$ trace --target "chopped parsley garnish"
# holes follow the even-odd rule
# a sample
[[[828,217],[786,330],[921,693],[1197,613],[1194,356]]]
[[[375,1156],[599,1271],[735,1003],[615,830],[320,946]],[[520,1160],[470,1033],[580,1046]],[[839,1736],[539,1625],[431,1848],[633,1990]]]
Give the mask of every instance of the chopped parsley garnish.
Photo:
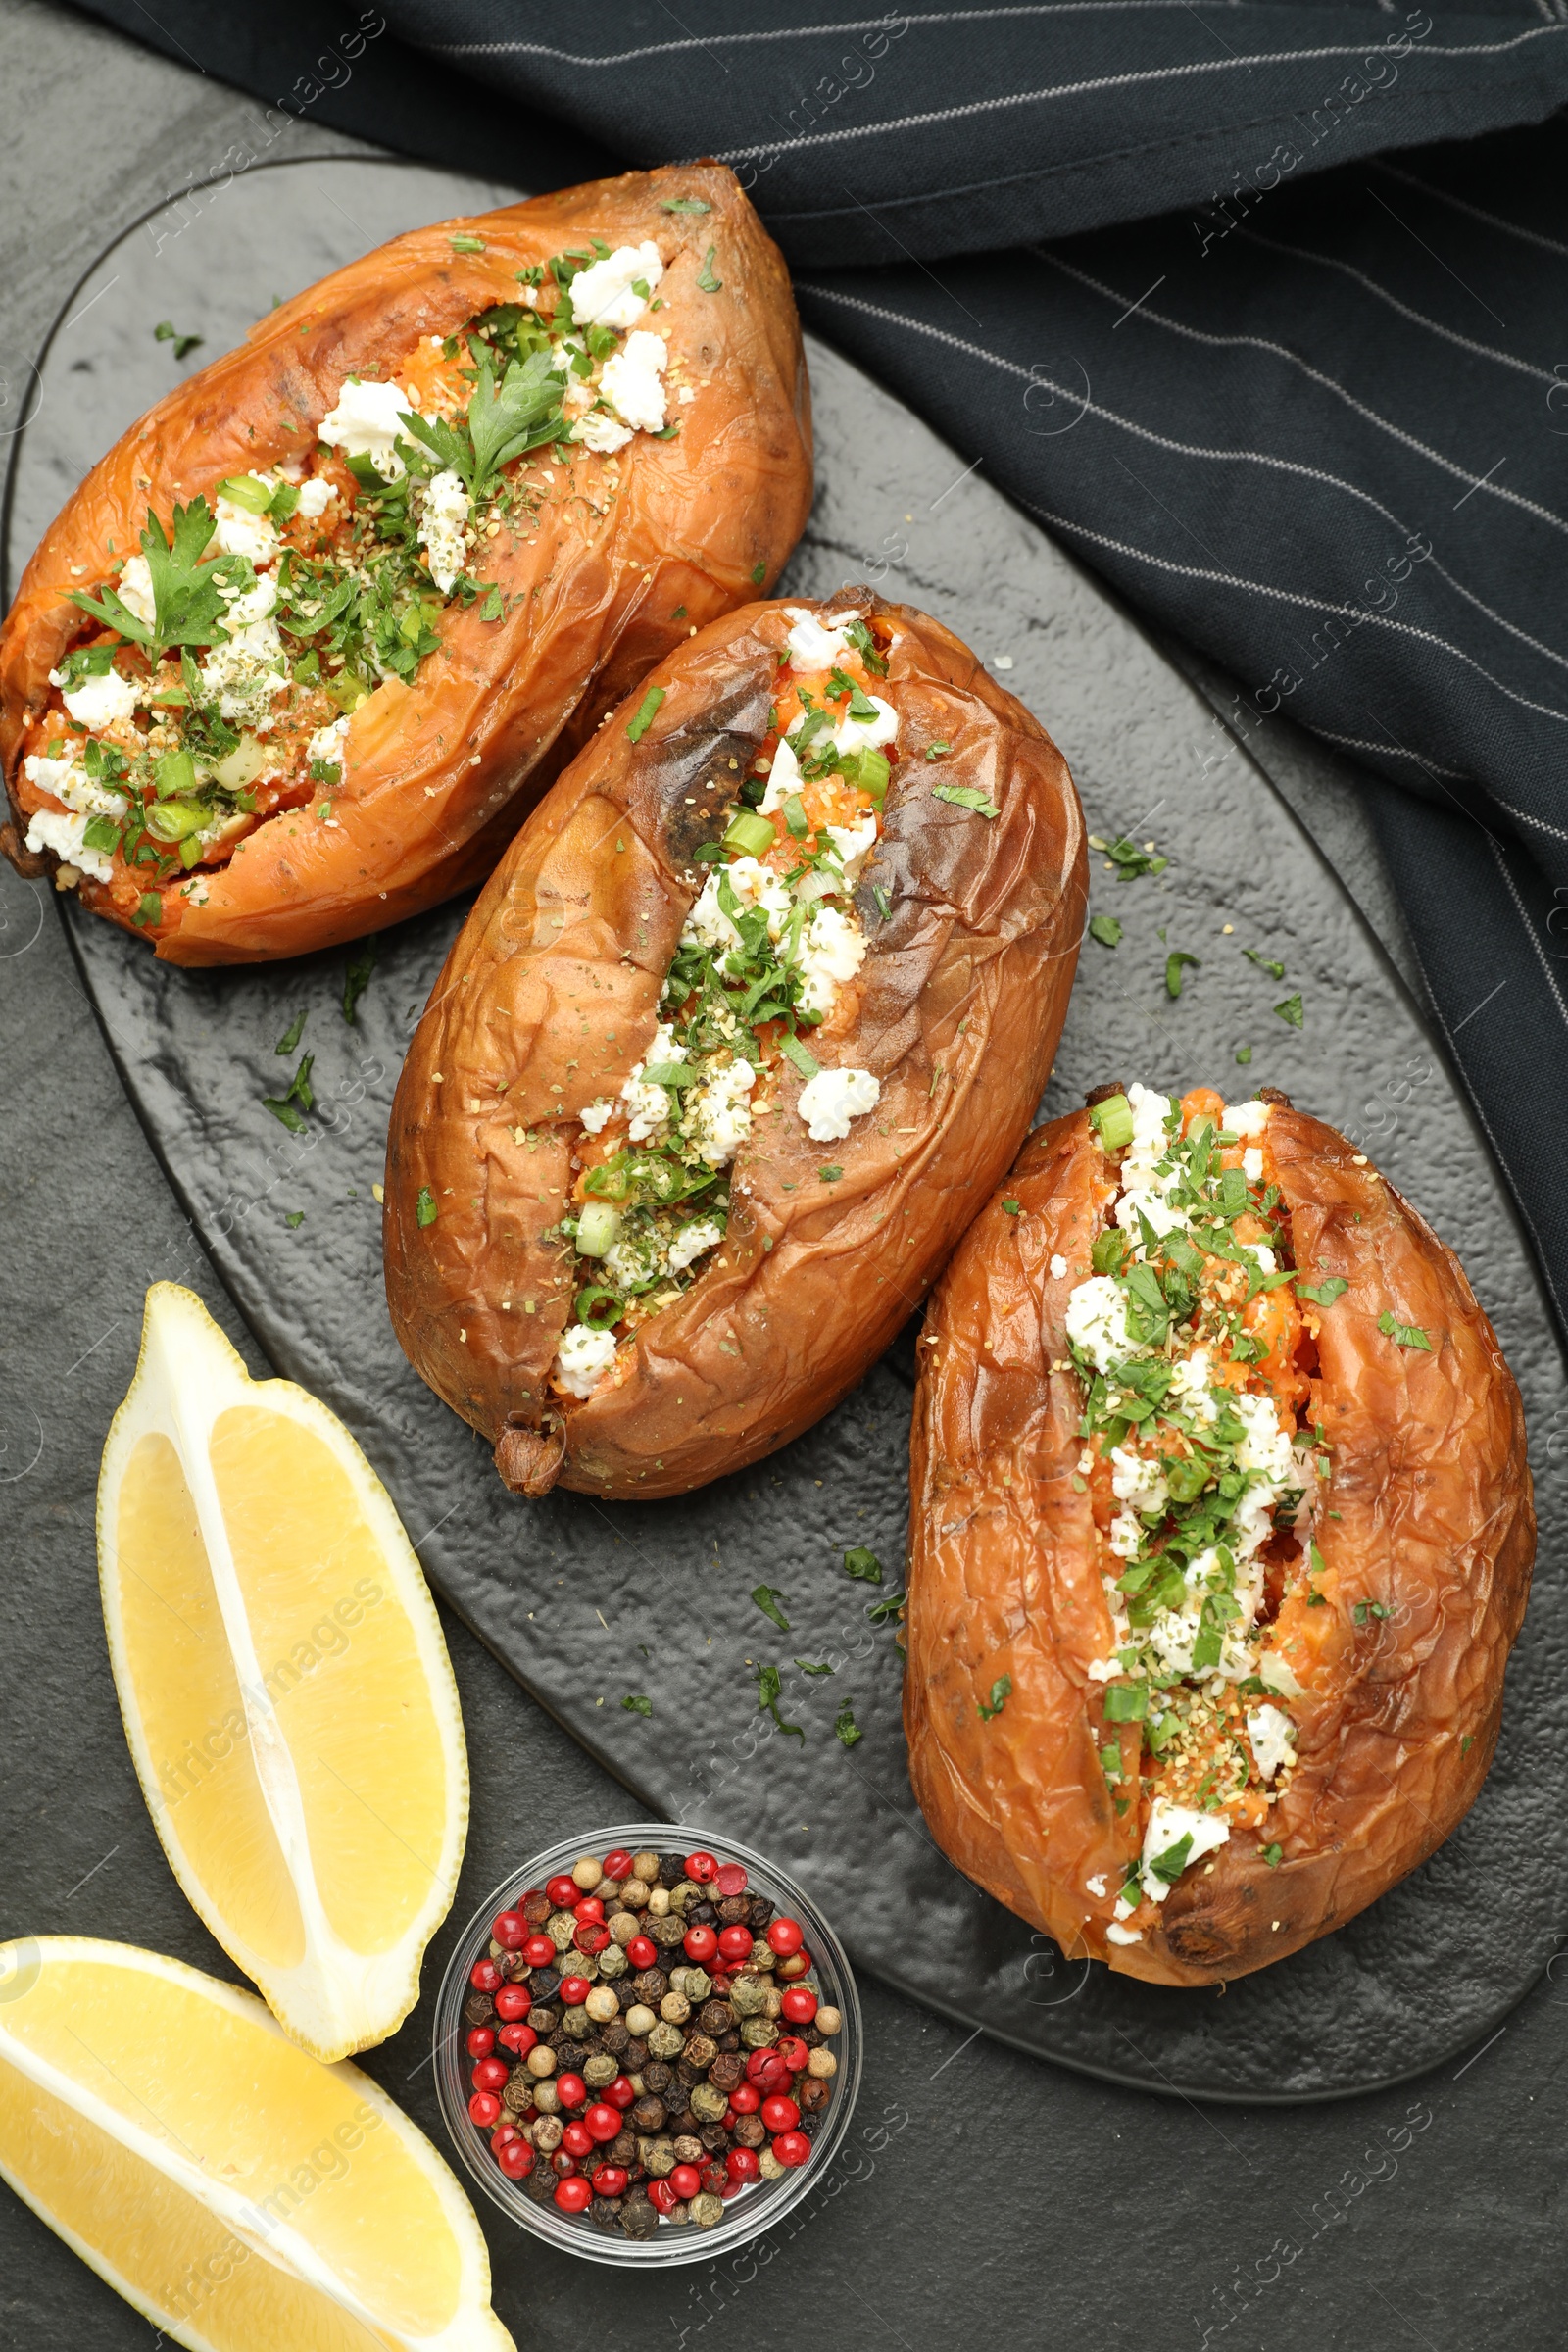
[[[1276,981],[1283,981],[1286,975],[1286,968],[1283,962],[1266,957],[1261,952],[1248,947],[1242,951],[1246,956]]]
[[[1237,1064],[1246,1066],[1251,1063],[1253,1050],[1250,1045],[1236,1049],[1235,1055],[1235,1060]]]
[[[855,1722],[851,1704],[847,1699],[840,1706],[835,1719],[834,1730],[837,1738],[846,1748],[851,1747],[859,1740],[862,1735]]]
[[[646,693],[635,714],[626,726],[625,732],[629,741],[635,744],[639,742],[648,729],[665,698],[665,689],[650,688]]]
[[[306,1213],[302,1210],[294,1210],[285,1213],[284,1221],[287,1228],[295,1231],[303,1222]]]
[[[798,1669],[813,1679],[833,1675],[836,1671],[831,1663],[808,1661],[796,1656],[794,1663]]]
[[[651,1699],[645,1694],[626,1694],[621,1701],[622,1709],[647,1717],[652,1717],[653,1709]]]
[[[437,1203],[432,1189],[426,1186],[420,1188],[416,1198],[416,1212],[417,1225],[422,1228],[435,1224],[439,1213]]]
[[[1277,1841],[1264,1847],[1262,1857],[1269,1868],[1274,1869],[1278,1867],[1283,1857],[1283,1848]]]
[[[977,1701],[977,1710],[982,1720],[991,1721],[1000,1715],[1012,1691],[1011,1676],[1004,1674],[995,1680],[991,1688],[989,1702]]]
[[[274,1053],[279,1055],[290,1054],[297,1048],[308,1018],[308,1009],[302,1009],[290,1024],[274,1048]]]
[[[765,579],[767,566],[765,560],[760,560],[754,566],[750,575],[754,585],[760,586]]]
[[[787,1632],[791,1630],[789,1622],[783,1613],[781,1605],[786,1596],[779,1590],[768,1587],[764,1582],[754,1589],[751,1596],[755,1605],[783,1631]]]
[[[972,810],[988,819],[993,819],[1001,815],[1000,808],[983,790],[975,787],[934,785],[931,792],[935,798]]]
[[[362,943],[357,953],[350,958],[346,968],[342,998],[342,1011],[345,1022],[357,1026],[357,1007],[368,985],[377,960],[378,941],[372,936]]]
[[[1335,1302],[1349,1287],[1345,1277],[1329,1276],[1320,1284],[1314,1285],[1298,1276],[1295,1281],[1298,1296],[1326,1309],[1332,1306]]]
[[[679,216],[683,215],[696,216],[707,215],[711,209],[709,203],[699,198],[675,198],[661,201],[661,209],[669,214]]]
[[[896,1619],[906,1602],[906,1592],[902,1590],[868,1604],[866,1614],[869,1622],[874,1626],[890,1622]]]
[[[154,339],[163,342],[173,342],[175,362],[181,361],[193,350],[202,347],[205,338],[197,333],[182,333],[174,327],[172,321],[166,319],[157,323],[153,330]]]
[[[771,1665],[760,1665],[756,1668],[758,1679],[758,1711],[769,1712],[777,1729],[804,1741],[804,1729],[784,1720],[779,1711],[781,1684],[778,1668]]]
[[[1172,1000],[1179,999],[1183,992],[1183,967],[1200,968],[1200,959],[1188,952],[1176,951],[1167,955],[1165,970],[1165,985],[1167,994]]]
[[[1118,946],[1123,935],[1123,926],[1116,918],[1106,915],[1091,916],[1088,927],[1090,936],[1100,944],[1112,950]]]
[[[1146,1681],[1125,1683],[1110,1683],[1105,1686],[1103,1713],[1107,1722],[1142,1722],[1147,1718],[1149,1703],[1149,1686]]]
[[[1392,1618],[1395,1612],[1391,1606],[1377,1601],[1362,1600],[1355,1603],[1352,1609],[1353,1620],[1357,1626],[1365,1625],[1369,1616],[1381,1621]]]
[[[1017,1217],[1021,1212],[1021,1202],[1014,1198],[1006,1198],[1002,1200],[1001,1205],[1004,1213],[1011,1217]]]
[[[696,282],[699,289],[707,293],[715,293],[721,289],[723,281],[716,276],[713,266],[716,248],[710,245],[708,249],[703,266]]]
[[[1378,1319],[1378,1330],[1403,1348],[1433,1352],[1433,1342],[1423,1327],[1399,1322],[1391,1309],[1384,1309]]]
[[[804,1079],[809,1080],[819,1074],[820,1066],[797,1037],[786,1034],[780,1036],[778,1043],[779,1051],[795,1067]]]
[[[1302,998],[1299,991],[1273,1007],[1276,1016],[1300,1031],[1304,1024]]]
[[[951,743],[945,740],[936,739],[927,746],[925,753],[926,760],[937,760],[951,752]]]
[[[91,616],[144,649],[153,660],[168,649],[226,642],[224,586],[235,592],[253,584],[254,572],[245,558],[230,555],[207,556],[217,521],[204,497],[197,495],[186,507],[173,506],[172,533],[168,536],[151,509],[139,542],[152,581],[155,611],[151,625],[138,617],[112,587],[95,597],[78,590],[71,600]]]
[[[1156,876],[1165,870],[1169,862],[1168,858],[1156,853],[1152,843],[1141,849],[1126,835],[1111,841],[1097,835],[1089,835],[1090,846],[1103,854],[1115,867],[1117,881],[1128,882],[1144,875]]]
[[[844,1567],[850,1578],[880,1585],[883,1578],[882,1566],[875,1554],[866,1547],[857,1546],[844,1552]]]
[[[314,1061],[314,1054],[306,1054],[302,1058],[282,1096],[277,1098],[263,1098],[263,1105],[292,1133],[298,1134],[306,1132],[302,1111],[309,1112],[314,1106],[314,1096],[310,1081],[310,1074]]]

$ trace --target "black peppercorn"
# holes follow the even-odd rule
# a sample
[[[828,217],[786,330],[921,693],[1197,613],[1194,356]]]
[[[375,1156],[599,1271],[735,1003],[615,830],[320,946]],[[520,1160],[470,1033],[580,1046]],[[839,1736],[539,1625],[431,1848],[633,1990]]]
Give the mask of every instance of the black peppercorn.
[[[673,1888],[687,1876],[685,1858],[677,1854],[666,1854],[660,1857],[659,1883],[667,1888]]]
[[[623,2200],[616,2198],[604,2198],[596,2195],[590,2213],[592,2221],[599,2227],[607,2230],[619,2227],[623,2208]]]
[[[645,1933],[656,1945],[666,1948],[680,1946],[687,1931],[681,1914],[672,1911],[662,1916],[651,1919],[647,1924]]]
[[[677,2138],[684,2137],[696,2138],[700,2128],[700,2121],[687,2106],[683,2111],[672,2117],[668,2128]]]
[[[523,1920],[532,1928],[540,1928],[551,1915],[551,1905],[547,1895],[541,1891],[527,1894],[516,1907]]]
[[[824,2037],[813,2024],[796,2025],[792,2030],[796,2037],[808,2049],[821,2046]]]
[[[762,2146],[767,2137],[767,2132],[760,2114],[738,2116],[733,2127],[733,2135],[737,2144],[755,2149]]]
[[[658,1968],[653,1968],[638,1973],[633,1982],[633,1989],[637,2001],[656,2009],[669,1989],[667,1974]]]
[[[637,2146],[636,2133],[624,2129],[609,2143],[607,2154],[613,2163],[628,2169],[635,2161]]]
[[[470,2027],[481,2027],[489,2024],[494,2015],[494,2004],[488,1996],[475,1991],[466,1999],[463,2009],[464,2018]]]
[[[730,2052],[720,2051],[711,2061],[709,2070],[709,2079],[715,2087],[727,2093],[735,2088],[744,2076],[745,2062],[738,2051]]]
[[[623,2071],[629,2075],[642,2073],[646,2079],[649,2061],[648,2041],[644,2038],[631,2035],[619,2055]]]
[[[740,2049],[741,2043],[738,2028],[731,2028],[717,2037],[719,2049],[723,2052],[733,2052]]]
[[[817,2114],[803,2107],[798,2128],[808,2137],[813,2136],[820,2119]]]
[[[742,1895],[722,1898],[717,1906],[717,1917],[722,1924],[729,1925],[750,1921],[752,1898]]]
[[[598,2038],[607,2053],[618,2057],[624,2053],[631,2038],[625,2027],[618,2020],[604,2027]]]
[[[828,2080],[803,2075],[796,2079],[794,2093],[803,2114],[816,2114],[828,2104],[831,2097],[831,2086]]]
[[[532,2172],[524,2177],[521,2182],[524,2193],[542,2204],[553,2203],[557,2180],[557,2176],[551,2165],[536,2165]]]
[[[760,1896],[753,1897],[750,1903],[748,1923],[758,1932],[763,1931],[774,1915],[775,1906],[771,1900]]]
[[[711,2154],[728,2145],[728,2134],[721,2124],[716,2122],[701,2126],[697,2134],[706,2149]]]
[[[687,2062],[701,2074],[707,2073],[717,2055],[717,2045],[710,2037],[699,2032],[689,2035],[683,2053],[683,2062]]]
[[[700,2011],[698,2022],[704,2034],[715,2038],[730,2029],[735,2023],[734,2014],[728,2003],[720,1999],[712,1999],[704,2003]]]
[[[546,1968],[533,1971],[530,1980],[530,1989],[536,2001],[551,2001],[559,1991],[562,1979],[559,1969]]]
[[[527,2022],[531,2029],[543,2038],[559,2024],[558,2013],[547,2005],[537,2005],[528,2012]]]
[[[619,2219],[621,2230],[630,2238],[645,2240],[652,2237],[658,2230],[658,2216],[656,2210],[646,2196],[628,2195],[623,2202]]]
[[[676,2062],[674,2071],[678,2083],[689,2089],[694,2084],[702,2079],[703,2070],[683,2054]]]
[[[704,1899],[687,1905],[685,1916],[688,1925],[712,1925],[717,1917],[713,1904]]]
[[[666,2119],[666,2109],[663,2101],[656,2095],[646,2094],[638,2098],[630,2112],[633,2124],[637,2132],[646,2135],[653,2135],[662,2132]]]

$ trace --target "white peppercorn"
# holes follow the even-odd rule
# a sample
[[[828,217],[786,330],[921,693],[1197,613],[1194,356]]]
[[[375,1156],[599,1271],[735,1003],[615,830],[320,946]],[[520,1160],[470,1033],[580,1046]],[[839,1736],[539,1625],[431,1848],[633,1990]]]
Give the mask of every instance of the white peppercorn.
[[[554,2115],[559,2112],[560,2104],[559,2090],[553,2080],[539,2080],[534,2082],[532,2091],[533,2104],[540,2115]]]
[[[723,2200],[716,2194],[705,2191],[690,2201],[690,2219],[704,2229],[711,2229],[723,2218],[724,2208]]]
[[[570,1874],[574,1882],[585,1893],[591,1893],[600,1886],[605,1874],[599,1858],[586,1854],[574,1861]]]
[[[587,2016],[596,2022],[604,2023],[618,2017],[619,2005],[615,1993],[607,1985],[599,1985],[592,1988],[588,1994],[584,2006]]]
[[[529,2050],[524,2062],[529,2073],[540,2078],[548,2077],[556,2071],[556,2051],[547,2044],[539,2043]]]
[[[578,1924],[571,1912],[563,1911],[552,1914],[546,1925],[545,1931],[551,1937],[559,1952],[564,1952],[572,1946]]]
[[[564,2128],[559,2114],[538,2117],[533,2127],[533,2143],[538,2150],[547,2155],[554,2152],[561,2144]]]
[[[771,2180],[783,2178],[786,2170],[772,2151],[771,2147],[767,2146],[759,2151],[759,2165],[760,2177],[765,2180]]]
[[[649,1888],[647,1908],[654,1917],[662,1917],[667,1915],[671,1906],[670,1890],[655,1883]]]
[[[620,1902],[625,1910],[634,1914],[647,1906],[649,1890],[647,1883],[638,1877],[631,1877],[624,1882],[620,1893]]]
[[[820,2046],[809,2051],[807,2071],[810,2076],[823,2079],[833,2076],[838,2070],[838,2060],[831,2049]]]
[[[812,2022],[820,2033],[825,2035],[836,2034],[842,2028],[843,2021],[842,2014],[835,2006],[827,2005],[818,2007]]]
[[[658,1880],[660,1869],[660,1857],[655,1851],[644,1849],[634,1856],[632,1866],[633,1875],[639,1880],[650,1884]]]
[[[612,1914],[607,1922],[613,1943],[617,1947],[624,1947],[640,1933],[639,1924],[633,1912],[626,1910],[620,1910]]]
[[[664,1995],[660,2004],[660,2016],[672,2026],[680,2026],[687,2022],[691,2013],[691,2003],[682,1992],[671,1990]]]
[[[656,2012],[645,2003],[637,2003],[625,2011],[624,2020],[628,2033],[634,2037],[641,2039],[649,2035],[659,2021]]]
[[[761,2015],[777,2020],[782,2014],[783,1994],[776,1986],[769,1986],[763,1996]]]
[[[699,2164],[703,2161],[705,2154],[701,2141],[693,2135],[683,2134],[676,2137],[672,2143],[677,2162]]]

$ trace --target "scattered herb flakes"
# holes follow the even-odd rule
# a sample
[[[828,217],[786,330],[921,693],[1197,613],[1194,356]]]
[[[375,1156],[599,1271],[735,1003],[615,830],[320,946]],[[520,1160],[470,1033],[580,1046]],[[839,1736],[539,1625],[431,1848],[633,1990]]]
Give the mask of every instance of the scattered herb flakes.
[[[790,1623],[783,1613],[781,1604],[786,1598],[782,1592],[763,1583],[753,1590],[751,1597],[758,1608],[783,1631],[791,1631]]]
[[[1142,1722],[1148,1717],[1149,1686],[1145,1680],[1109,1684],[1105,1686],[1103,1711],[1106,1722]]]
[[[864,1736],[855,1723],[851,1703],[847,1700],[839,1707],[834,1726],[835,1734],[842,1744],[849,1749]]]
[[[760,560],[753,567],[750,575],[753,583],[760,587],[766,576],[766,564],[765,560]]]
[[[819,1073],[820,1066],[797,1036],[782,1033],[778,1039],[778,1050],[793,1065],[804,1079],[809,1080]]]
[[[1236,1050],[1235,1054],[1236,1063],[1243,1066],[1250,1065],[1252,1059],[1253,1048],[1249,1045]]]
[[[818,1173],[819,1181],[828,1184],[836,1183],[841,1180],[844,1172],[841,1165],[827,1165],[819,1168]]]
[[[276,1044],[274,1052],[278,1056],[292,1053],[298,1046],[308,1018],[308,1009],[299,1012]]]
[[[1254,949],[1249,948],[1243,950],[1244,955],[1276,981],[1283,981],[1286,975],[1286,968],[1283,962],[1266,957],[1262,953]]]
[[[1299,1031],[1303,1028],[1303,1007],[1301,995],[1298,991],[1273,1007],[1276,1016]]]
[[[294,1210],[285,1213],[284,1221],[287,1228],[295,1231],[303,1223],[306,1211],[301,1210]]]
[[[797,1668],[808,1676],[815,1678],[833,1675],[836,1670],[830,1663],[820,1662],[812,1662],[797,1657],[793,1660]]]
[[[931,742],[926,748],[925,757],[927,760],[937,760],[951,752],[951,743],[945,740],[938,739]]]
[[[1474,1742],[1474,1736],[1468,1734],[1462,1738],[1460,1742],[1461,1754],[1467,1753]]]
[[[803,1728],[785,1721],[778,1710],[781,1686],[778,1669],[771,1665],[759,1665],[756,1669],[758,1680],[758,1711],[764,1711],[770,1714],[777,1729],[804,1741],[805,1734]]]
[[[1391,1309],[1384,1309],[1378,1319],[1378,1330],[1401,1348],[1414,1350],[1433,1351],[1433,1343],[1427,1332],[1420,1326],[1405,1324],[1397,1320]]]
[[[486,252],[485,240],[481,237],[470,233],[460,233],[449,238],[450,247],[455,254],[473,255],[480,255]]]
[[[639,742],[648,729],[665,698],[665,689],[650,688],[631,720],[627,723],[625,731],[628,740],[635,744]]]
[[[1364,1626],[1369,1616],[1382,1620],[1390,1619],[1395,1614],[1391,1606],[1380,1602],[1363,1600],[1355,1603],[1352,1609],[1353,1620],[1357,1626]]]
[[[872,894],[881,917],[884,921],[890,918],[892,909],[889,895],[882,885],[872,885]]]
[[[1106,915],[1091,916],[1088,928],[1091,937],[1101,945],[1112,949],[1118,946],[1123,935],[1123,926],[1116,918]]]
[[[710,244],[706,254],[702,270],[696,282],[699,289],[707,293],[715,293],[721,289],[723,281],[715,274],[713,267],[716,248]]]
[[[137,927],[146,927],[157,924],[161,917],[162,900],[157,892],[149,892],[141,895],[136,911],[131,919]]]
[[[342,998],[343,1019],[350,1025],[357,1025],[357,1005],[368,985],[378,957],[378,940],[373,937],[365,941],[356,955],[351,957],[346,968]]]
[[[1277,1869],[1283,1857],[1283,1850],[1281,1845],[1276,1842],[1270,1844],[1263,1849],[1263,1858],[1267,1866],[1271,1869]]]
[[[292,1133],[300,1134],[306,1131],[302,1112],[307,1112],[314,1107],[314,1096],[310,1081],[310,1074],[314,1061],[314,1054],[306,1054],[302,1058],[282,1096],[277,1098],[263,1098],[263,1105]]]
[[[934,798],[968,808],[988,819],[994,819],[1001,814],[1000,808],[978,787],[934,785],[932,789]]]
[[[416,1212],[417,1225],[422,1228],[428,1227],[436,1222],[439,1212],[434,1195],[429,1186],[420,1188],[416,1198]]]
[[[1186,951],[1175,951],[1167,955],[1165,972],[1165,985],[1168,997],[1174,1000],[1180,998],[1183,992],[1183,967],[1200,968],[1200,959]]]
[[[479,610],[479,619],[483,622],[497,622],[505,616],[505,600],[499,583],[492,583]]]
[[[1115,868],[1118,881],[1127,882],[1144,875],[1156,876],[1167,868],[1170,859],[1156,852],[1152,843],[1147,844],[1141,849],[1126,835],[1110,840],[1091,834],[1090,845],[1109,859]]]
[[[703,199],[681,197],[662,201],[661,209],[671,215],[705,216],[710,212],[710,205]]]
[[[995,1680],[991,1688],[989,1703],[983,1701],[977,1702],[978,1712],[982,1720],[989,1721],[1000,1715],[1012,1691],[1010,1676],[1004,1674]]]
[[[1003,1199],[1001,1205],[1004,1213],[1012,1217],[1017,1217],[1021,1212],[1021,1202],[1013,1198]]]
[[[651,1699],[647,1695],[639,1694],[626,1694],[621,1701],[622,1709],[646,1717],[651,1717],[653,1710]]]
[[[181,361],[192,351],[203,346],[205,338],[197,333],[182,333],[175,329],[172,321],[166,319],[157,323],[153,331],[155,340],[174,343],[174,357],[176,362]]]
[[[1299,1296],[1324,1308],[1329,1308],[1349,1287],[1345,1277],[1331,1276],[1319,1285],[1313,1285],[1298,1276],[1296,1286]]]
[[[868,1620],[873,1626],[895,1621],[906,1604],[907,1596],[905,1591],[901,1590],[868,1605],[866,1612]]]
[[[866,1547],[858,1546],[847,1550],[844,1554],[845,1571],[851,1578],[878,1585],[884,1580],[882,1566],[875,1554]]]

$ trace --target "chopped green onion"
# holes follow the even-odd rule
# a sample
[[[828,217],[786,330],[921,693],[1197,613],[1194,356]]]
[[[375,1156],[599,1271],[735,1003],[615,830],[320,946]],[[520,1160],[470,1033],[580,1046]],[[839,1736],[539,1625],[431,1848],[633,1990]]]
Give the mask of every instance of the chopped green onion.
[[[164,754],[156,762],[155,772],[157,792],[160,800],[194,791],[196,784],[194,761],[189,752],[178,750]]]
[[[583,1207],[578,1220],[575,1245],[578,1254],[602,1258],[619,1238],[623,1221],[620,1211],[609,1201],[592,1200]]]
[[[649,689],[632,719],[628,722],[625,730],[628,740],[635,744],[643,737],[665,698],[665,690],[655,687]]]
[[[246,474],[224,479],[217,485],[216,495],[259,516],[267,514],[274,499],[274,491],[255,476]]]
[[[208,811],[188,802],[171,802],[154,805],[146,813],[146,828],[156,839],[170,843],[180,842],[199,831],[208,820]],[[180,753],[172,757],[188,758]]]
[[[777,837],[772,820],[753,811],[742,809],[732,818],[722,838],[723,847],[736,849],[747,855],[758,857],[771,849]]]
[[[1124,1148],[1131,1143],[1133,1136],[1133,1119],[1128,1100],[1124,1094],[1116,1094],[1092,1106],[1088,1112],[1090,1126],[1099,1134],[1102,1149],[1109,1152]]]

